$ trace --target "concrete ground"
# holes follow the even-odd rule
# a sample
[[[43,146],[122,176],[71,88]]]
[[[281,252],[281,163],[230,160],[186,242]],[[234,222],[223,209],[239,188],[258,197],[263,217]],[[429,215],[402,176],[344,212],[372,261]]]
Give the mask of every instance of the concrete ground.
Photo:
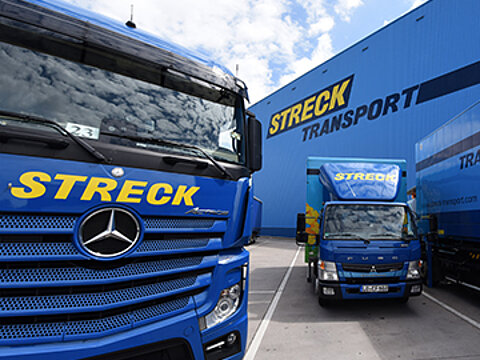
[[[454,285],[445,284],[437,288],[425,290],[425,295],[411,298],[407,305],[392,301],[361,301],[341,302],[326,308],[320,307],[309,283],[305,281],[306,267],[303,261],[303,249],[298,254],[295,239],[260,237],[255,244],[248,246],[250,253],[249,321],[248,347],[245,360],[277,360],[368,359],[396,360],[400,359],[417,360],[452,359],[469,360],[480,359],[480,294]]]

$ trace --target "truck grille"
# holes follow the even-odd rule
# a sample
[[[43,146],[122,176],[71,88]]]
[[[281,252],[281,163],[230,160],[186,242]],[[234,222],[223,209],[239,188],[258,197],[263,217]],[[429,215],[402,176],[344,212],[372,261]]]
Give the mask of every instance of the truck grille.
[[[401,263],[378,264],[358,264],[342,263],[342,267],[344,271],[366,273],[375,272],[379,273],[384,272],[390,272],[403,270],[404,264],[400,262]]]
[[[143,241],[133,254],[119,260],[104,262],[87,259],[73,246],[72,238],[77,216],[15,214],[0,215],[0,346],[88,339],[102,337],[133,328],[194,309],[193,296],[207,290],[212,281],[213,270],[218,262],[218,253],[222,245],[222,238],[226,228],[226,221],[211,219],[180,219],[150,217],[144,218],[145,233]]]

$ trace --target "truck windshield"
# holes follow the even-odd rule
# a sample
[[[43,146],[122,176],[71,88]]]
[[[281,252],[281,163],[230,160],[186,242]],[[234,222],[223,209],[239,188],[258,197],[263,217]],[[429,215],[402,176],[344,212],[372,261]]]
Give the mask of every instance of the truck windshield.
[[[357,204],[347,205],[334,204],[326,207],[324,219],[324,238],[330,240],[349,240],[353,239],[370,240],[408,240],[416,238],[416,226],[413,218],[410,212],[406,206],[398,205],[361,205]]]
[[[243,111],[242,99],[238,95],[191,78],[165,70],[165,76],[172,74],[165,87],[157,84],[68,60],[5,43],[0,43],[0,77],[2,85],[0,92],[0,111],[36,116],[54,121],[75,135],[91,140],[136,148],[140,147],[153,151],[180,153],[199,156],[192,148],[147,142],[142,142],[142,138],[156,138],[199,147],[213,158],[233,163],[244,164]],[[38,125],[15,123],[14,118],[3,118],[2,125],[12,124],[36,130]],[[149,78],[148,69],[144,70],[145,78]],[[194,89],[207,89],[200,92]],[[131,67],[137,66],[132,62]],[[176,82],[170,80],[176,78]]]

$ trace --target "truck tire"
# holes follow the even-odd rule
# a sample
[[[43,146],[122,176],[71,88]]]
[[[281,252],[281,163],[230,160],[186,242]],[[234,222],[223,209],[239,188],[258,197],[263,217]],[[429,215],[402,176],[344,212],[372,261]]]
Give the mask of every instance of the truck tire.
[[[312,262],[309,261],[307,269],[307,273],[306,278],[307,282],[312,283],[314,278]]]
[[[443,272],[443,268],[441,262],[438,258],[433,258],[432,263],[433,264],[430,264],[426,261],[424,262],[425,266],[425,274],[424,283],[428,285],[428,282],[429,272],[432,272],[432,286],[437,286],[443,278],[444,274]]]
[[[330,306],[331,304],[331,300],[329,300],[319,297],[318,300],[319,305],[323,308],[326,308]]]

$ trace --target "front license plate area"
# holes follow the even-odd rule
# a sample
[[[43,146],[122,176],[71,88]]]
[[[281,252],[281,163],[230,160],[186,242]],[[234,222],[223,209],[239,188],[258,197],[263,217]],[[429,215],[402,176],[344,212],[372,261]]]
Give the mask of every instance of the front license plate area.
[[[388,285],[362,285],[361,290],[362,293],[385,293],[389,291]]]

